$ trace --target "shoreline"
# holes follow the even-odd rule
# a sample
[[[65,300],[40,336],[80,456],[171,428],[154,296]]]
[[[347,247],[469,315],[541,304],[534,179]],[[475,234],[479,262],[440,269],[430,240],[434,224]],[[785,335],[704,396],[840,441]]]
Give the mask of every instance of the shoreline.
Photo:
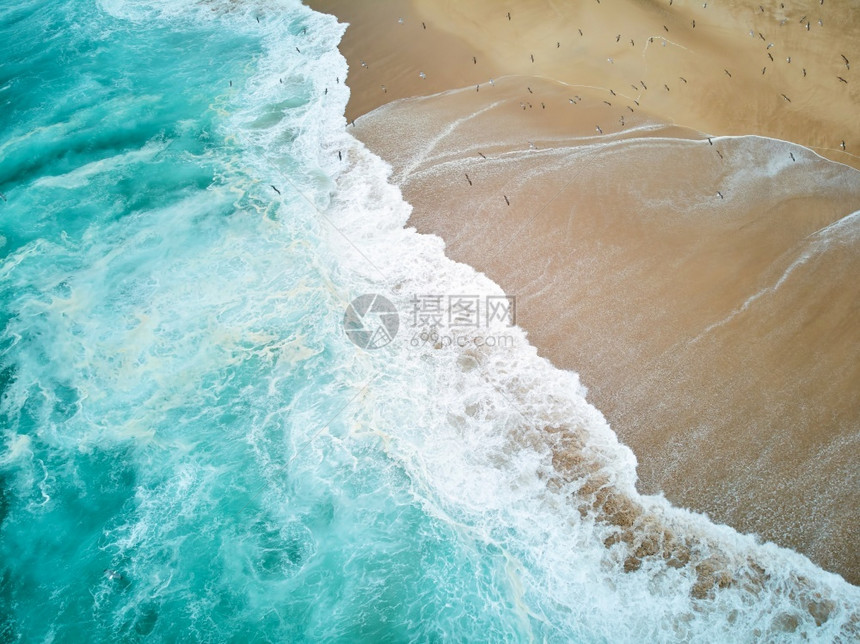
[[[846,282],[858,269],[856,241],[826,238],[860,208],[860,191],[855,158],[844,154],[839,162],[765,134],[710,136],[677,126],[671,116],[630,106],[622,121],[601,86],[574,95],[564,81],[521,74],[499,74],[492,43],[481,49],[444,32],[442,62],[456,73],[413,75],[409,63],[433,50],[432,42],[414,46],[405,27],[423,22],[432,33],[437,24],[422,1],[374,5],[368,16],[348,3],[326,0],[309,5],[353,22],[340,47],[350,64],[348,122],[363,109],[353,133],[393,167],[395,181],[414,210],[409,225],[443,237],[450,258],[469,264],[518,297],[519,325],[528,331],[530,342],[558,367],[579,372],[592,403],[605,414],[616,434],[638,455],[640,492],[663,492],[673,504],[708,514],[712,519],[800,552],[855,584],[860,583],[860,562],[852,547],[852,525],[860,507],[856,469],[849,456],[858,439],[857,364],[860,360],[860,336],[845,325],[856,314],[860,291]],[[373,73],[395,79],[377,93]],[[467,85],[480,74],[495,81]]]

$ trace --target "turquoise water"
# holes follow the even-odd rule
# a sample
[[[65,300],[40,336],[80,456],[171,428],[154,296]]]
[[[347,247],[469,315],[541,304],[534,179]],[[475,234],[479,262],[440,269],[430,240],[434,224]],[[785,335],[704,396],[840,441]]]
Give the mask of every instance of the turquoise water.
[[[410,493],[408,479],[371,436],[341,445],[344,417],[334,413],[357,393],[351,378],[335,374],[350,357],[328,310],[340,307],[332,295],[312,210],[293,196],[280,200],[268,184],[300,163],[284,154],[266,177],[255,171],[226,124],[265,49],[261,38],[250,30],[231,32],[228,19],[206,24],[192,18],[128,20],[90,2],[27,2],[0,13],[2,162],[0,188],[8,200],[2,207],[2,425],[4,433],[2,535],[4,641],[180,640],[377,640],[440,636],[449,631],[508,634],[516,629],[474,598],[489,593],[505,603],[504,590],[493,588],[493,553],[463,547],[454,532],[425,515]],[[308,112],[312,84],[294,75],[282,111]],[[296,34],[307,25],[309,12],[295,5],[278,21]],[[313,430],[334,418],[325,435],[303,449]],[[451,568],[463,572],[454,584],[438,584]],[[111,581],[104,569],[116,570],[123,578]]]
[[[440,351],[402,336],[387,349],[369,353],[354,346],[341,329],[345,304],[361,293],[382,291],[396,301],[413,293],[500,293],[482,276],[444,259],[440,241],[402,229],[409,210],[386,180],[387,168],[348,135],[344,127],[346,64],[336,49],[344,27],[295,3],[24,0],[0,12],[0,265],[0,571],[0,638],[4,641],[367,641],[598,641],[755,639],[754,624],[780,629],[792,610],[802,633],[825,640],[850,625],[858,594],[796,554],[763,545],[653,499],[646,501],[678,530],[707,533],[739,562],[752,555],[773,566],[774,583],[754,594],[732,589],[702,604],[689,598],[695,575],[659,564],[625,575],[619,553],[603,545],[610,526],[566,501],[569,488],[548,489],[553,459],[544,430],[575,422],[613,484],[633,495],[635,461],[586,402],[574,374],[558,372],[537,357],[516,328],[517,352]],[[832,617],[818,626],[786,589],[800,574],[813,581],[803,589],[832,599]]]

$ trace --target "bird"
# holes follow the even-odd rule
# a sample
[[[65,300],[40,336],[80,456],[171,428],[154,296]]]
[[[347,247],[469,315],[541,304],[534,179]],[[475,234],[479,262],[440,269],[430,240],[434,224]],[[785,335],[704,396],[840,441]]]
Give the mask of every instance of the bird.
[[[533,94],[533,92],[531,88],[527,86],[527,90],[528,90],[530,94]]]
[[[583,36],[583,33],[581,29],[578,29],[579,35],[582,36]]]
[[[845,54],[840,54],[847,68],[848,66],[850,70],[848,59],[843,55]]]
[[[791,158],[794,163],[796,160],[793,154],[793,153],[790,152],[790,158]]]
[[[301,53],[301,50],[297,47],[295,47],[296,51],[299,53]]]
[[[122,580],[123,578],[122,574],[110,568],[107,568],[103,570],[105,574],[110,580],[114,581],[118,580]]]
[[[707,139],[710,145],[712,146],[713,144],[711,137],[708,137]]]
[[[668,85],[664,84],[664,89],[665,87],[666,91],[670,91],[670,87],[669,89]]]
[[[610,88],[610,93],[614,96],[616,96],[616,93],[611,89]]]
[[[507,14],[507,18],[510,22],[511,19],[511,15],[509,11]]]
[[[503,195],[507,205],[510,206],[510,202],[507,196],[505,195]]]
[[[772,63],[774,61],[773,57],[768,51],[768,55]]]
[[[642,82],[640,79],[640,83],[645,90],[647,90],[647,87],[643,80]]]
[[[723,160],[723,156],[722,153],[718,150],[716,150],[717,153],[721,160],[722,158]]]
[[[609,106],[611,107],[612,105],[612,103],[608,101],[604,101],[606,100],[602,101]]]
[[[269,186],[279,195],[281,195],[281,192],[273,185]]]
[[[426,74],[422,71],[419,72],[419,77],[422,79],[426,79]]]
[[[603,134],[603,132],[599,125],[597,127],[596,125],[596,130],[601,134]]]
[[[843,151],[846,149],[846,145],[844,140],[842,140],[840,146]]]
[[[731,73],[726,69],[724,69],[724,71],[726,74],[727,75],[731,78]]]
[[[530,54],[532,64],[533,62],[534,64],[534,58],[533,54]]]
[[[840,76],[837,76],[838,79],[842,82],[847,84],[848,82],[847,80]]]
[[[763,67],[762,70],[762,75],[764,75],[766,71],[766,67]]]
[[[476,58],[477,57],[473,56],[473,63],[475,64],[477,63]]]
[[[791,102],[790,98],[785,95],[786,94],[781,94],[781,95],[786,101],[790,103]]]
[[[338,156],[340,161],[342,161],[342,152],[340,151],[338,151]]]
[[[692,28],[695,28],[695,20],[692,20]]]
[[[483,154],[484,153],[479,152],[478,154],[484,159],[488,158]]]
[[[470,186],[474,185],[466,172],[465,177]]]
[[[724,199],[724,198],[723,194],[719,191],[717,191],[717,195],[722,199]]]
[[[619,33],[616,38],[616,42],[619,42],[620,40],[621,35]]]
[[[803,77],[806,77],[807,73],[805,68],[802,69],[803,75]]]

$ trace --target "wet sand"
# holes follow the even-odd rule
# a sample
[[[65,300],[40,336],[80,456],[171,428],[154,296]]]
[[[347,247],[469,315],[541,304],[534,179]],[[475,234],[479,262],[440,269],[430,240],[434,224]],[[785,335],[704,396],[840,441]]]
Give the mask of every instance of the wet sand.
[[[860,214],[860,175],[853,145],[860,147],[856,81],[839,54],[860,59],[860,9],[829,2],[794,5],[702,7],[702,3],[587,3],[574,8],[552,3],[349,2],[326,0],[309,4],[353,23],[341,46],[350,63],[348,116],[358,137],[393,165],[393,177],[414,209],[411,225],[445,238],[449,256],[482,270],[518,299],[518,320],[540,352],[559,366],[579,372],[593,402],[639,458],[640,491],[663,494],[675,504],[707,513],[715,520],[797,550],[854,583],[860,582],[860,562],[855,548],[860,492],[857,460],[860,453]]]

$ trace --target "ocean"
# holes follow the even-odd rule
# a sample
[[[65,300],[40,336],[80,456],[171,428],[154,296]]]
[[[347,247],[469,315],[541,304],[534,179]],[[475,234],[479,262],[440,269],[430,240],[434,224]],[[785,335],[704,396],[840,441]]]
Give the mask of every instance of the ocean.
[[[26,0],[0,8],[0,552],[0,641],[122,641],[285,642],[522,641],[568,642],[852,640],[860,628],[860,590],[803,557],[636,491],[636,460],[592,405],[575,373],[556,369],[537,354],[515,322],[515,302],[486,277],[445,257],[442,240],[405,227],[411,209],[388,179],[392,169],[351,136],[345,118],[347,65],[337,48],[345,26],[290,0]]]

